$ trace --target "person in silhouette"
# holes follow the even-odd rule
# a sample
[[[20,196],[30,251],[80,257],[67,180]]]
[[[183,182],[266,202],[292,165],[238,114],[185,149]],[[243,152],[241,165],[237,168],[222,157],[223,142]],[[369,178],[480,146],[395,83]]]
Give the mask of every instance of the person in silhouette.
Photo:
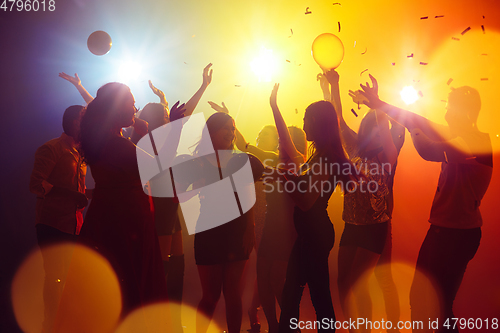
[[[72,105],[65,110],[62,123],[64,131],[59,138],[52,139],[37,149],[29,186],[30,191],[37,195],[35,224],[38,243],[42,254],[45,276],[43,291],[44,307],[43,331],[52,332],[54,321],[62,294],[72,255],[57,256],[51,255],[47,248],[52,245],[68,242],[72,243],[76,241],[83,223],[83,210],[87,205],[87,198],[85,194],[85,184],[86,166],[79,151],[80,121],[85,108],[78,105]]]
[[[389,129],[389,118],[380,110],[371,110],[366,113],[361,122],[357,133],[348,126],[343,116],[339,88],[339,75],[334,69],[320,75],[321,80],[327,80],[331,86],[331,97],[338,115],[344,147],[353,164],[366,176],[367,187],[345,192],[343,218],[345,226],[339,246],[338,273],[338,283],[340,300],[346,318],[354,318],[349,309],[349,294],[354,295],[358,317],[372,321],[372,303],[368,288],[368,276],[374,273],[382,290],[388,319],[394,326],[389,331],[398,332],[396,325],[400,319],[399,295],[392,277],[390,264],[392,251],[391,224],[393,205],[393,187],[397,158],[404,142],[405,128],[393,120]],[[378,94],[378,83],[372,77],[373,87],[365,86],[376,94]],[[327,84],[325,96],[330,95],[329,88]],[[361,331],[368,332],[368,328],[364,327]]]
[[[309,288],[313,305],[316,311],[317,321],[321,324],[317,328],[320,332],[335,331],[335,327],[329,323],[336,321],[330,290],[329,279],[328,257],[334,243],[334,229],[326,210],[329,199],[337,185],[345,184],[352,179],[344,171],[352,166],[350,162],[345,156],[340,137],[338,121],[335,109],[329,101],[319,101],[307,106],[305,114],[303,127],[307,140],[312,142],[309,160],[300,168],[298,176],[288,172],[281,172],[277,170],[266,172],[265,181],[283,182],[284,187],[296,205],[293,218],[296,230],[298,235],[289,259],[285,284],[283,289],[281,314],[279,324],[279,332],[294,332],[297,328],[293,322],[299,318],[299,308],[303,290],[307,283]],[[278,109],[276,100],[278,85],[275,85],[271,98],[272,109]],[[298,159],[300,155],[294,156],[290,154],[290,159]]]
[[[381,101],[377,95],[368,88],[362,85],[362,93],[367,99],[364,103],[370,107],[382,110],[395,120],[403,125],[410,131],[413,143],[420,156],[426,160],[441,163],[441,169],[437,188],[432,205],[429,219],[430,227],[420,249],[416,265],[416,270],[410,293],[410,302],[412,313],[412,320],[422,320],[426,322],[435,318],[439,319],[438,332],[458,332],[458,328],[451,324],[449,330],[444,324],[453,322],[453,303],[463,278],[468,263],[475,255],[480,243],[482,219],[479,207],[490,183],[492,172],[492,152],[491,141],[488,134],[480,132],[477,126],[477,120],[481,106],[480,96],[477,90],[468,86],[453,88],[448,97],[445,118],[447,125],[440,125],[414,113],[403,110]],[[440,297],[438,303],[433,305],[436,294]],[[428,326],[424,325],[423,332],[432,331]]]

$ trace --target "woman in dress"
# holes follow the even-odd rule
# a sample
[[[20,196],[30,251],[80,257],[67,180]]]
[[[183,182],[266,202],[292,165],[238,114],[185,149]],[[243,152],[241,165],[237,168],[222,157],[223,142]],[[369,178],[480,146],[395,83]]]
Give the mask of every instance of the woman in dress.
[[[95,190],[81,232],[81,238],[83,242],[93,247],[109,260],[117,275],[122,291],[124,315],[136,308],[153,302],[166,300],[167,296],[161,256],[152,213],[147,195],[143,191],[138,168],[135,144],[122,136],[122,128],[135,124],[135,100],[129,88],[124,84],[113,82],[100,87],[93,101],[89,103],[87,110],[81,121],[81,140],[84,157],[91,169],[95,182]]]

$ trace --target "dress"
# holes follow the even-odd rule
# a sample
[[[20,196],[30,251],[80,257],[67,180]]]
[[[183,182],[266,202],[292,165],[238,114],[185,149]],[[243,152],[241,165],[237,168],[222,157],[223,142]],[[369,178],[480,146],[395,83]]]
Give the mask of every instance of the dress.
[[[90,165],[92,173],[96,184],[92,201],[85,218],[85,222],[81,232],[81,241],[95,248],[109,260],[116,272],[121,285],[123,298],[123,310],[125,314],[135,308],[152,302],[166,300],[167,296],[166,287],[160,251],[153,217],[147,195],[143,191],[138,170],[135,145],[126,138],[115,136],[110,136],[103,146],[100,160]]]
[[[330,290],[328,259],[330,252],[333,247],[335,238],[334,229],[327,212],[328,201],[335,188],[334,183],[328,192],[323,192],[308,211],[303,211],[295,206],[294,215],[294,222],[297,233],[297,239],[293,247],[288,264],[286,281],[284,287],[282,301],[283,306],[279,323],[279,333],[295,331],[291,328],[291,320],[299,317],[299,308],[304,286],[308,283],[312,302],[316,312],[317,321],[330,323],[335,320],[335,315]],[[327,325],[318,328],[318,332],[334,331],[334,326]]]
[[[196,233],[194,242],[195,260],[197,265],[210,265],[223,264],[236,261],[247,260],[254,246],[255,239],[254,234],[254,222],[252,208],[238,218],[211,229]],[[205,186],[216,182],[220,180],[220,175],[226,174],[225,168],[219,168],[210,163],[204,156],[196,160],[201,164],[201,180]],[[204,214],[204,210],[211,206],[213,198],[209,195],[204,195],[203,189],[200,189],[200,215]]]

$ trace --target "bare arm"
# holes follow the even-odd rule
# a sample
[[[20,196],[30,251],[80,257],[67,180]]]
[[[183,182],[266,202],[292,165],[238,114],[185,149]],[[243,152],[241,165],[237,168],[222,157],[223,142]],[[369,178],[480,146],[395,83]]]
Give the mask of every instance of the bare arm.
[[[73,77],[63,72],[61,72],[58,76],[66,80],[71,83],[75,86],[87,105],[93,100],[93,98],[83,86],[82,87],[81,81],[77,74],[75,72],[75,76]]]
[[[275,84],[270,98],[270,102],[276,126],[278,133],[280,145],[280,150],[282,150],[286,153],[293,163],[297,165],[301,165],[304,161],[304,157],[296,148],[292,140],[289,132],[285,122],[279,109],[277,105],[277,92],[280,84]]]
[[[185,105],[185,114],[186,116],[190,116],[193,112],[205,91],[209,84],[211,83],[212,79],[212,68],[211,70],[212,63],[210,63],[204,68],[203,73],[203,81],[201,86],[198,90]]]
[[[380,139],[383,150],[379,155],[383,163],[389,163],[392,167],[396,161],[398,156],[398,152],[395,145],[390,131],[389,124],[388,116],[383,112],[379,110],[376,110],[376,117],[377,123],[379,130]]]
[[[168,103],[165,97],[165,96],[164,92],[153,85],[151,80],[148,80],[149,87],[150,87],[153,93],[159,97],[160,101],[160,103],[165,105],[168,109]]]
[[[380,100],[378,96],[367,86],[361,85],[362,91],[358,91],[366,98],[363,102],[364,104],[373,109],[377,109],[381,110],[394,120],[407,128],[411,132],[417,128],[423,131],[431,140],[438,141],[443,141],[451,139],[452,137],[449,127],[435,123],[421,116],[406,110],[401,109]],[[372,81],[375,79],[370,75]]]

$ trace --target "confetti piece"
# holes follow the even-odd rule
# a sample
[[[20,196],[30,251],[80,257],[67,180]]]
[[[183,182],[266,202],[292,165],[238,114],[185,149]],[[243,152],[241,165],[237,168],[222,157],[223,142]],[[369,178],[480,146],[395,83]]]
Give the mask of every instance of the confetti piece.
[[[235,85],[235,87],[241,87],[241,85]]]
[[[483,16],[482,16],[484,20],[485,18],[484,14]]]
[[[396,66],[395,65],[394,61],[392,64],[391,62],[392,66]]]
[[[356,40],[354,43],[354,47],[356,47]]]
[[[355,110],[351,108],[351,112],[357,117],[358,117],[358,115],[355,111]],[[359,103],[358,106],[359,108]]]
[[[460,41],[460,39],[455,37],[452,37],[452,40]]]
[[[462,31],[461,35],[463,35],[470,30],[471,30],[471,27],[466,28],[464,31]]]
[[[481,81],[487,81],[489,79],[487,78],[481,78]]]
[[[482,54],[480,55],[482,56],[487,56],[489,54],[484,53]]]
[[[435,16],[435,18],[441,18],[445,16],[443,15],[437,15],[439,16]]]
[[[485,32],[485,28],[484,25],[481,25],[481,27],[484,35]]]
[[[369,70],[367,69],[363,70],[360,74],[360,76],[365,72]]]
[[[420,65],[428,65],[428,63],[424,62],[420,62]]]
[[[297,115],[298,113],[298,109],[296,107],[295,112]]]
[[[367,51],[367,47],[366,47],[364,52],[360,54],[364,55]]]
[[[338,23],[338,32],[342,31],[341,30],[341,25],[339,21]]]
[[[333,5],[340,5],[341,7],[341,3],[336,2],[338,3],[333,3]]]
[[[447,85],[450,85],[453,80],[451,77],[447,82]]]
[[[413,58],[414,54],[412,52],[412,54],[407,56],[407,58]]]
[[[445,162],[448,163],[448,158],[445,150],[444,153]]]
[[[466,158],[466,160],[472,160],[478,158],[475,156],[471,157]]]
[[[422,91],[419,91],[418,94],[421,98],[423,98],[423,94]]]
[[[305,14],[308,15],[306,14],[310,14],[313,12],[309,11],[309,7],[306,7],[306,9]]]
[[[289,60],[287,60],[285,61],[290,63],[292,61]]]
[[[422,17],[420,18],[421,20],[428,19],[428,16],[424,16],[426,17]]]
[[[183,63],[187,65],[187,62],[185,62]]]

